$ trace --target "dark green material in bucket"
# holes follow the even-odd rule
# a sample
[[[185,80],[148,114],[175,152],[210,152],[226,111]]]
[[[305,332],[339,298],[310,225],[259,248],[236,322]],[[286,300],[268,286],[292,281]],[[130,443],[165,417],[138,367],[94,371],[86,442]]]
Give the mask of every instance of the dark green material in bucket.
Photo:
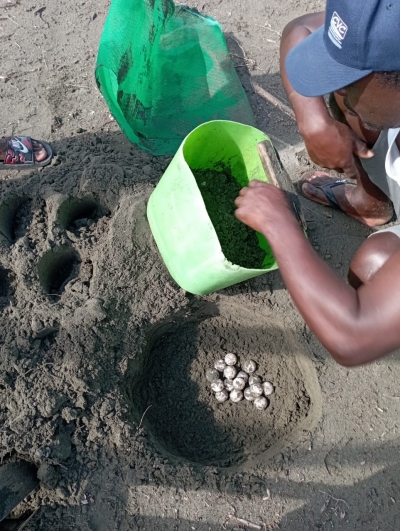
[[[262,268],[266,253],[259,245],[257,233],[249,227],[238,220],[234,214],[236,208],[234,202],[242,188],[227,167],[222,171],[204,171],[194,170],[193,173],[205,204],[206,209],[218,237],[224,256],[231,262],[245,268]]]

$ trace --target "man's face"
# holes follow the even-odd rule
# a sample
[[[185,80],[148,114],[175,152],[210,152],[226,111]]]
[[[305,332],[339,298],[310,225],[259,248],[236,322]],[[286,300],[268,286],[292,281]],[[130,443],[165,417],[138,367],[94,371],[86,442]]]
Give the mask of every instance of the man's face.
[[[384,129],[400,127],[400,90],[384,85],[381,80],[377,79],[374,73],[345,88],[337,92],[344,97],[344,103],[348,109],[349,114],[359,117],[365,128],[370,130],[379,131]]]

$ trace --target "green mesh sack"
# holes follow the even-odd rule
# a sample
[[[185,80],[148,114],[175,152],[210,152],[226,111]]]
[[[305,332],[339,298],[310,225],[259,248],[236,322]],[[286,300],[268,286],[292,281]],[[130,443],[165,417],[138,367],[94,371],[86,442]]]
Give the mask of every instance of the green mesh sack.
[[[254,118],[248,101],[229,55],[223,33],[218,22],[184,6],[175,6],[172,0],[113,0],[100,41],[96,71],[97,84],[109,107],[111,112],[130,141],[135,143],[141,148],[156,155],[174,154],[187,134],[201,123],[216,119],[225,119],[253,125]]]

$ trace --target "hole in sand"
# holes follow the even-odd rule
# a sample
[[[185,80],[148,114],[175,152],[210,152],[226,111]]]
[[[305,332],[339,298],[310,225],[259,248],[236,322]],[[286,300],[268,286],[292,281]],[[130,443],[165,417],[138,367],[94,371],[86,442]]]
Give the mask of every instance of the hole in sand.
[[[220,308],[220,315],[193,322],[184,322],[165,325],[154,328],[140,362],[132,360],[130,373],[131,383],[130,394],[135,422],[139,423],[145,409],[150,406],[143,420],[143,424],[155,446],[170,457],[202,465],[225,467],[236,467],[250,462],[254,464],[279,453],[288,441],[298,442],[306,430],[311,430],[321,413],[321,400],[319,386],[313,364],[301,350],[293,333],[285,329],[282,322],[270,316],[263,317],[260,312],[230,305]],[[205,375],[206,370],[213,366],[214,361],[224,356],[227,352],[235,352],[242,362],[247,358],[254,359],[259,367],[257,374],[274,383],[275,392],[270,398],[270,405],[266,411],[258,411],[251,402],[217,404]]]
[[[37,476],[37,470],[34,464],[21,460],[14,460],[0,465],[0,520],[2,523],[0,527],[3,530],[13,530],[12,519],[22,518],[26,514],[29,509],[25,504],[23,500],[36,489],[39,483]],[[9,525],[2,525],[8,519]]]
[[[11,271],[5,269],[0,266],[0,307],[3,307],[9,303],[9,299],[11,292]]]
[[[32,510],[27,510],[23,512],[22,516],[17,517],[13,518],[7,518],[2,521],[1,525],[2,525],[2,531],[18,531],[24,527],[25,527],[24,523],[27,522],[30,517],[35,512]]]
[[[77,275],[79,267],[80,259],[75,251],[67,247],[60,247],[48,251],[40,260],[37,267],[39,279],[41,285],[45,293],[49,295],[59,295],[63,292],[66,285],[71,279]]]
[[[7,246],[12,244],[17,239],[21,237],[26,233],[26,229],[29,223],[31,212],[31,201],[23,197],[13,196],[4,201],[0,206],[0,243]]]
[[[71,197],[61,204],[58,211],[58,219],[61,226],[64,229],[72,231],[86,227],[97,221],[101,217],[108,214],[108,211],[101,206],[93,199],[88,197],[82,198],[75,198]]]

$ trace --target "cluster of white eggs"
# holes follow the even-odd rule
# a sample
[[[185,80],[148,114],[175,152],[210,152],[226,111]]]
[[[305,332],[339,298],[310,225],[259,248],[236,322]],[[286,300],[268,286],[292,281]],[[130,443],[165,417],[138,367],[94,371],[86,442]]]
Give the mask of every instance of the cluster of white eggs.
[[[268,397],[274,392],[274,387],[271,382],[266,381],[262,381],[261,377],[255,374],[257,367],[256,363],[252,360],[246,360],[239,368],[238,357],[232,353],[228,353],[224,358],[215,362],[213,369],[207,370],[206,377],[211,384],[211,388],[215,395],[216,400],[221,403],[230,400],[236,404],[244,399],[248,401],[253,402],[255,407],[260,410],[264,410],[268,407],[269,403]]]

